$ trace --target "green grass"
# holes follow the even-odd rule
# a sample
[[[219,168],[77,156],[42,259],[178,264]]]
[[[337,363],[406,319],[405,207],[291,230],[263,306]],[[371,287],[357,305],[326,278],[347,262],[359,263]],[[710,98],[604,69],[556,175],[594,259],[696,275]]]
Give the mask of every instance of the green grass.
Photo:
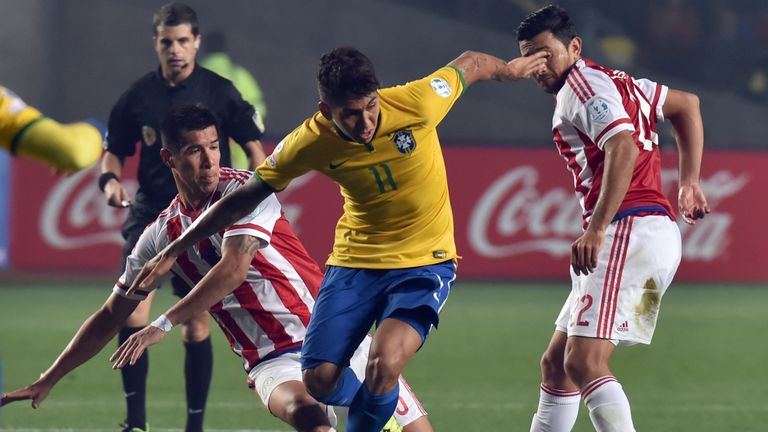
[[[612,367],[629,395],[638,431],[764,431],[768,410],[768,348],[765,332],[768,328],[768,288],[746,286],[672,286],[664,300],[659,325],[653,345],[618,349]],[[538,399],[538,360],[552,333],[553,321],[566,295],[567,285],[458,283],[442,315],[443,322],[406,371],[406,377],[423,402],[437,431],[527,431]],[[17,388],[34,380],[55,358],[82,321],[106,299],[110,284],[4,285],[0,289],[0,352],[3,358],[6,390]],[[107,358],[116,345],[110,344],[102,354],[64,378],[36,412],[25,401],[1,408],[0,431],[113,430],[125,414],[119,373],[111,370]],[[267,413],[256,396],[248,391],[239,361],[230,351],[222,334],[214,334],[215,370],[206,418],[207,430],[290,430]],[[153,430],[181,430],[184,421],[183,350],[178,333],[151,350],[147,413]],[[168,291],[159,293],[154,310],[159,312],[174,300]],[[583,407],[575,431],[592,431]]]

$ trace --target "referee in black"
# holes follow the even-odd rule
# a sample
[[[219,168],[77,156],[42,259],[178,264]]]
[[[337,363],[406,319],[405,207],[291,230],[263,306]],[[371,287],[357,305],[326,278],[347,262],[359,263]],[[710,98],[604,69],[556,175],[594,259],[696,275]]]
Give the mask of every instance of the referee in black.
[[[196,12],[186,4],[172,3],[161,7],[153,18],[154,46],[160,62],[159,68],[141,77],[120,98],[111,111],[99,184],[110,206],[129,207],[129,215],[123,227],[122,234],[126,241],[123,250],[123,265],[144,229],[170,202],[177,192],[170,169],[160,159],[161,140],[159,127],[172,106],[194,103],[202,104],[215,113],[220,126],[221,166],[231,166],[228,142],[231,138],[242,146],[249,158],[249,168],[253,169],[266,157],[259,141],[264,128],[254,108],[242,98],[231,82],[196,64],[195,59],[201,40]],[[204,313],[182,324],[182,335],[186,349],[185,370],[187,400],[186,431],[201,431],[212,370],[212,354],[208,313]],[[147,431],[145,395],[149,356],[145,353],[136,365],[121,369],[127,406],[124,431]],[[120,181],[124,159],[133,156],[140,145],[141,149],[138,172],[139,188],[133,200]],[[123,343],[128,337],[148,324],[152,297],[142,302],[119,333],[119,344]],[[181,279],[173,278],[174,294],[183,297],[191,289]]]

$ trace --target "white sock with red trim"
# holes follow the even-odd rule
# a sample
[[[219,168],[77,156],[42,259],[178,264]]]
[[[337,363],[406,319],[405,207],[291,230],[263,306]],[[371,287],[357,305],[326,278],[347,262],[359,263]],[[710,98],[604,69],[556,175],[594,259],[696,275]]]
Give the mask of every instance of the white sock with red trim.
[[[588,409],[591,420],[597,432],[635,432],[634,426],[632,421],[630,405],[622,387],[615,377],[609,375],[598,378],[586,385],[582,392],[585,403]]]
[[[557,389],[541,384],[540,397],[537,412],[534,414],[530,430],[532,432],[569,432],[573,427],[577,418],[581,396],[578,391],[570,392]]]

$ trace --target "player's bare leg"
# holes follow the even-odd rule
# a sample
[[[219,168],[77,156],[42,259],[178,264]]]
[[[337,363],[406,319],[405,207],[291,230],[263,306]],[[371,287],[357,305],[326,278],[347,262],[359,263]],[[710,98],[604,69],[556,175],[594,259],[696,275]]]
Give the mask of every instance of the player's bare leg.
[[[564,367],[569,378],[578,385],[588,409],[590,417],[595,428],[599,432],[634,432],[629,402],[621,386],[609,369],[609,361],[615,348],[614,344],[610,340],[582,337],[570,337],[567,342]]]
[[[276,387],[270,395],[268,407],[270,412],[290,425],[298,431],[325,432],[334,430],[327,415],[327,407],[310,396],[302,382],[296,381],[288,381]]]
[[[210,320],[208,312],[203,312],[183,323],[181,332],[185,347],[186,354],[185,359],[185,374],[187,406],[186,432],[202,431],[203,418],[212,374],[213,364],[212,348],[210,340]]]
[[[545,432],[570,431],[576,422],[581,398],[579,388],[568,376],[565,369],[566,346],[568,341],[566,333],[559,331],[555,331],[548,346],[541,359],[541,370],[542,380],[539,403],[531,425],[531,432]]]
[[[126,411],[125,430],[136,428],[146,429],[147,425],[146,412],[146,384],[149,365],[148,353],[146,350],[134,365],[127,365],[121,369],[121,374],[126,402]],[[151,304],[156,292],[152,291],[146,299],[140,302],[134,312],[129,316],[119,334],[118,345],[122,345],[132,334],[141,330],[149,323]]]
[[[350,406],[348,429],[352,432],[365,431],[378,431],[385,425],[392,415],[396,407],[399,393],[398,378],[408,361],[423,343],[421,336],[411,325],[396,319],[389,318],[382,321],[374,334],[365,373],[365,381],[354,398]]]
[[[403,427],[403,432],[434,432],[434,430],[431,425],[431,424],[426,416],[423,416]]]

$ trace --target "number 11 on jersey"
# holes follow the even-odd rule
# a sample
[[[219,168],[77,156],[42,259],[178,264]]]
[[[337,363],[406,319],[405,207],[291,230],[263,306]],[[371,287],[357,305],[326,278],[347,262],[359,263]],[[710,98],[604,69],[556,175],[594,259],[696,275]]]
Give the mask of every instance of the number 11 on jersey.
[[[387,163],[383,163],[376,166],[367,167],[372,173],[379,189],[380,193],[385,193],[389,191],[397,190],[397,185],[392,175],[391,170]]]

